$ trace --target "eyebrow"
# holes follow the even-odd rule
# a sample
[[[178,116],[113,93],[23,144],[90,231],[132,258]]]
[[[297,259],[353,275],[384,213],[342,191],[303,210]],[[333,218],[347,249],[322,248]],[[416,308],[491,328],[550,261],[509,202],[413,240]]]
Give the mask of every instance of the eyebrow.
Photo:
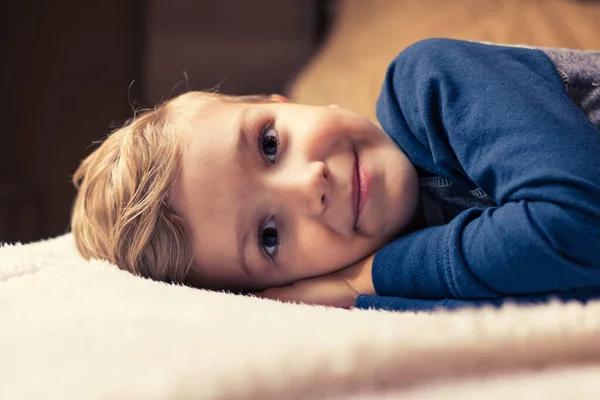
[[[238,157],[245,151],[247,151],[249,146],[248,141],[246,129],[247,121],[248,107],[245,107],[240,113],[237,119],[238,123],[237,122],[238,127],[237,144]]]

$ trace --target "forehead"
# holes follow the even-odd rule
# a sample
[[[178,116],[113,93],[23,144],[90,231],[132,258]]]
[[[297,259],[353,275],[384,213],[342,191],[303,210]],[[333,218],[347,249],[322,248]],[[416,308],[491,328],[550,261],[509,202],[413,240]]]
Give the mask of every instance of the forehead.
[[[180,172],[175,183],[172,204],[176,211],[184,220],[187,227],[194,252],[194,269],[203,280],[217,283],[226,280],[230,282],[242,278],[240,269],[237,265],[237,248],[236,215],[241,206],[247,190],[243,176],[244,169],[236,153],[240,119],[245,108],[243,104],[231,103],[204,104],[194,115],[181,124],[182,163]]]

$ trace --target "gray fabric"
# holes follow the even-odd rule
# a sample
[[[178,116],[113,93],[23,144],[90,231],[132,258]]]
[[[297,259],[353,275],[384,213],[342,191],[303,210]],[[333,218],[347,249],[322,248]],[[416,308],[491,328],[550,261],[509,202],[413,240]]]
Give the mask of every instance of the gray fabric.
[[[576,105],[587,115],[591,122],[600,128],[600,51],[586,51],[565,49],[543,48],[542,50],[551,60],[560,75],[568,94]]]
[[[458,185],[448,179],[437,177],[424,177],[420,179],[420,198],[425,220],[427,226],[441,225],[448,222],[461,212],[467,209],[475,207],[483,208],[495,206],[496,204],[493,199],[479,188],[475,187],[469,188]]]

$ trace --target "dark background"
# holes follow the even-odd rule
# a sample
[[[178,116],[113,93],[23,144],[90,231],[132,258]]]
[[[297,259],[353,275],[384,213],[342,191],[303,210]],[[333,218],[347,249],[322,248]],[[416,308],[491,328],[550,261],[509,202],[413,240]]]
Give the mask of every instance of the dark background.
[[[2,2],[0,14],[0,86],[1,90],[0,161],[0,241],[31,241],[63,234],[68,231],[70,211],[75,192],[69,179],[81,160],[93,149],[92,142],[101,139],[133,114],[132,107],[149,106],[187,89],[209,89],[218,85],[221,92],[236,94],[285,92],[286,85],[314,52],[327,32],[331,2],[315,0],[172,0],[15,1]]]

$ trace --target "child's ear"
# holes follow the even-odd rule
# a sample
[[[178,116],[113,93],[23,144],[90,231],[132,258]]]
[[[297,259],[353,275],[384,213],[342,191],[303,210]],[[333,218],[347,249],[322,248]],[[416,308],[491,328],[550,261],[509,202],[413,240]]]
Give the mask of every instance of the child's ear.
[[[283,103],[290,103],[291,101],[289,99],[282,95],[276,94],[272,94],[270,97],[273,101]]]

